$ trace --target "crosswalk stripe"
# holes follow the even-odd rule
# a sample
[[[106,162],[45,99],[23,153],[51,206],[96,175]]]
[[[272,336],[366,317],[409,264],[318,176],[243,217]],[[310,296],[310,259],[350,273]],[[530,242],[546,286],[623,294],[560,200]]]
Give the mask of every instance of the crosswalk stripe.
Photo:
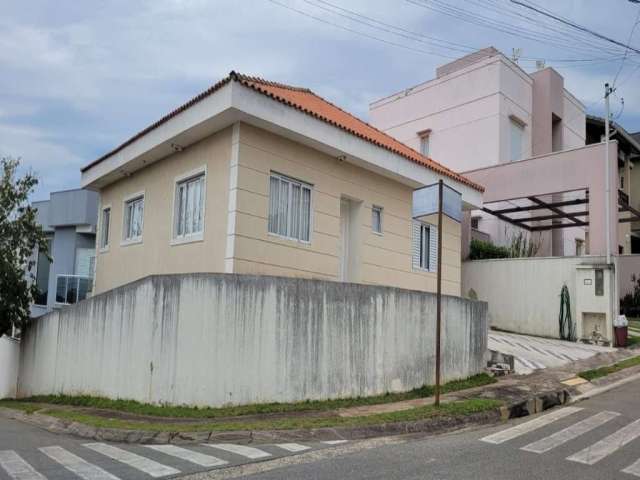
[[[343,444],[347,442],[347,440],[333,440],[329,441],[324,441],[321,443],[328,445],[336,445]]]
[[[603,411],[566,428],[549,436],[527,445],[520,449],[535,453],[542,453],[546,452],[580,436],[604,424],[610,420],[621,414],[615,412]]]
[[[6,451],[0,451],[0,468],[4,469],[12,480],[47,480],[44,476],[38,472],[14,451],[8,450]]]
[[[599,461],[640,436],[640,419],[627,425],[614,433],[594,444],[567,458],[567,460],[573,461],[589,465],[593,465]]]
[[[213,456],[205,454],[173,445],[147,445],[146,447],[165,454],[205,467],[214,467],[228,464],[228,462]]]
[[[88,443],[83,446],[106,456],[112,459],[130,466],[136,469],[146,473],[155,478],[177,474],[181,471],[159,463],[155,461],[128,451],[119,448],[112,445],[101,443]]]
[[[51,446],[38,449],[50,458],[60,464],[65,468],[84,480],[119,480],[118,478],[99,467],[88,462],[59,446]]]
[[[625,473],[633,475],[637,477],[640,477],[640,459],[635,462],[621,471]]]
[[[309,450],[311,447],[295,443],[285,443],[283,444],[277,444],[278,447],[288,451],[296,453],[299,452]]]
[[[270,457],[271,454],[262,450],[256,448],[243,445],[240,445],[224,443],[222,444],[203,444],[209,447],[218,449],[229,452],[252,459],[256,459]]]
[[[492,434],[481,439],[481,441],[494,444],[500,444],[545,426],[553,422],[582,410],[582,408],[574,407],[565,407],[534,419],[505,430]]]

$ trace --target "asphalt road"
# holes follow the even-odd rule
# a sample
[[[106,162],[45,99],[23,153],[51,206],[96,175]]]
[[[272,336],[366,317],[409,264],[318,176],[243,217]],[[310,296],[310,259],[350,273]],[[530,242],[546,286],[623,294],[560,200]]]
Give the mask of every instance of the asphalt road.
[[[541,415],[511,421],[503,425],[429,438],[409,438],[403,443],[362,450],[356,453],[275,469],[267,472],[241,477],[252,480],[320,479],[383,479],[388,480],[439,479],[490,479],[494,480],[537,479],[596,480],[611,479],[631,479],[640,477],[640,463],[632,467],[640,458],[640,421],[634,424],[640,417],[640,382],[634,382],[584,402],[546,412]],[[621,472],[630,467],[634,473]]]
[[[297,444],[254,445],[248,451],[237,445],[188,445],[177,450],[161,451],[142,445],[107,444],[52,434],[22,423],[0,418],[0,480],[84,479],[89,480],[133,480],[155,478],[171,478],[212,479],[243,478],[251,480],[292,479],[383,479],[387,480],[436,479],[509,479],[568,479],[640,479],[640,380],[580,403],[495,426],[430,437],[424,436],[397,437],[335,444],[301,442]]]

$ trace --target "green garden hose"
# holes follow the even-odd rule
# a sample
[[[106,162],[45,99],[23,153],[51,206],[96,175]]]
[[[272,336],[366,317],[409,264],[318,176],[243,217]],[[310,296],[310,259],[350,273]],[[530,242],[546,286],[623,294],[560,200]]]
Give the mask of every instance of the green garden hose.
[[[561,289],[560,300],[559,327],[560,338],[564,340],[575,341],[576,339],[576,334],[575,330],[576,326],[571,315],[570,296],[568,288],[565,283]]]

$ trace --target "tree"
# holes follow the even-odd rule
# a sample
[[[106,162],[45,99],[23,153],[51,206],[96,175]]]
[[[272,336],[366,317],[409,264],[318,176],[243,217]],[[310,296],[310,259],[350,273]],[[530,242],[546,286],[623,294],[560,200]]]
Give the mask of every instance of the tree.
[[[30,313],[30,306],[37,292],[33,272],[35,262],[31,256],[35,248],[48,255],[47,241],[41,226],[36,223],[36,210],[29,205],[28,198],[39,181],[33,173],[27,173],[21,177],[16,174],[21,161],[11,158],[1,158],[0,163],[0,331],[0,336],[9,333],[14,325],[22,329],[27,325]]]

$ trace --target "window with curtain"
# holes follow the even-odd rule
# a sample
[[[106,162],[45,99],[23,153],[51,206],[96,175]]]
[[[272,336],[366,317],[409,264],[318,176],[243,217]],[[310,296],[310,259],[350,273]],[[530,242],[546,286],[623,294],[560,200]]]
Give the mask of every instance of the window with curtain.
[[[137,241],[142,239],[143,225],[144,201],[144,195],[125,201],[123,239],[126,241]]]
[[[174,237],[179,239],[202,235],[204,228],[204,198],[205,174],[202,173],[177,183],[176,188],[175,212],[174,217],[175,222],[174,229]]]
[[[270,179],[268,231],[273,234],[304,242],[310,242],[311,216],[311,186],[278,174],[271,174]]]

